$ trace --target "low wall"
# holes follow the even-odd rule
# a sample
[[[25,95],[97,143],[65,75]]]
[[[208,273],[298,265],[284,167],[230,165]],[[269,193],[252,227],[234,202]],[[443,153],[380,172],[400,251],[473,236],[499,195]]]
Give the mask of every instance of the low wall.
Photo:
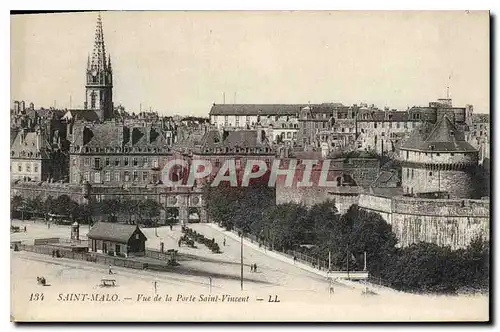
[[[392,230],[398,238],[400,246],[407,246],[419,242],[428,242],[443,246],[449,246],[453,249],[464,248],[476,237],[481,237],[489,240],[490,228],[490,204],[489,200],[451,199],[431,199],[404,197],[400,196],[388,198],[365,194],[361,194],[359,201],[359,206],[364,209],[378,213],[392,226]]]
[[[60,243],[60,239],[58,238],[43,238],[41,239],[35,239],[34,241],[34,245],[42,245],[49,244]]]
[[[386,197],[377,196],[368,194],[361,194],[359,197],[358,205],[364,209],[379,213],[387,223],[391,224],[392,220],[392,198]]]
[[[97,264],[117,266],[143,270],[147,265],[147,263],[140,262],[133,260],[122,258],[101,255],[97,255],[85,252],[74,252],[69,250],[58,248],[59,253],[63,259],[64,258],[80,260],[97,263]],[[55,247],[43,245],[32,245],[20,244],[17,249],[46,255],[52,255]]]
[[[322,203],[328,200],[335,201],[335,206],[341,214],[345,213],[352,204],[357,204],[359,195],[362,190],[360,187],[307,187],[302,188],[284,187],[276,187],[276,204],[284,204],[292,202],[299,204],[303,204],[308,207]]]

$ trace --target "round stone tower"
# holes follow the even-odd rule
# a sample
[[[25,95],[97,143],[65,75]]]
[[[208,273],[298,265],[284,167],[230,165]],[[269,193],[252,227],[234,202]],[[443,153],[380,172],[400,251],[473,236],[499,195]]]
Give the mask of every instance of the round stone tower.
[[[402,162],[402,186],[405,194],[413,195],[422,194],[438,196],[448,196],[452,198],[471,198],[474,194],[473,173],[478,164],[478,151],[465,140],[464,133],[453,124],[445,114],[435,124],[423,123],[419,128],[415,129],[408,139],[403,143],[400,149],[400,158]]]

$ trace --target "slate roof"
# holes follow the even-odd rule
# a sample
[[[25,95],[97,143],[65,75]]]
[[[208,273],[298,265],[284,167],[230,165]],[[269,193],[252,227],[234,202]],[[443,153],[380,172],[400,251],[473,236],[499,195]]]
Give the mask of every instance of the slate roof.
[[[263,116],[268,115],[296,115],[304,108],[310,106],[312,113],[320,113],[329,112],[335,109],[340,109],[346,112],[350,108],[340,103],[323,103],[321,104],[214,104],[210,111],[210,115],[237,115],[241,116],[248,115],[259,115]]]
[[[49,159],[50,155],[53,150],[50,144],[47,140],[44,134],[40,134],[40,143],[37,149],[37,133],[33,132],[28,132],[18,131],[11,145],[11,151],[14,151],[14,157],[11,153],[11,157],[31,158],[38,159]],[[24,141],[21,139],[24,138]]]
[[[361,122],[371,121],[382,122],[386,121],[391,122],[405,122],[410,120],[409,112],[405,111],[394,111],[372,110],[363,110],[358,113],[357,120]],[[368,115],[366,119],[363,118],[364,113]]]
[[[72,109],[73,110],[69,110],[64,114],[63,118],[66,119],[73,119],[76,121],[81,120],[79,121],[94,122],[100,122],[97,112],[92,110],[88,110]]]
[[[140,232],[144,235],[140,229],[135,225],[130,225],[114,223],[97,222],[91,229],[86,236],[90,239],[111,241],[121,243],[127,243],[136,230]]]
[[[304,107],[309,106],[306,104],[214,104],[210,111],[210,115],[296,115]]]
[[[189,132],[187,134],[178,141],[173,144],[172,148],[175,149],[191,149],[201,145],[204,138],[204,131],[200,130],[197,130]]]
[[[465,137],[463,131],[460,131],[449,119],[446,115],[445,115],[438,120],[438,122],[434,125],[425,121],[419,128],[416,128],[405,142],[401,145],[401,149],[410,150],[414,150],[430,152],[473,152],[477,150],[465,141]]]
[[[113,123],[106,123],[82,127],[74,130],[73,145],[78,146],[101,147],[127,147],[131,148],[136,147],[165,147],[167,143],[165,134],[161,128],[155,127],[134,127]]]
[[[373,182],[372,186],[375,187],[395,187],[395,186],[399,181],[399,177],[396,171],[393,171],[395,170],[389,171],[381,170],[377,179]]]
[[[259,140],[257,130],[241,130],[229,131],[224,134],[216,130],[209,130],[204,136],[202,140],[202,144],[203,148],[209,148],[226,147],[230,148],[237,147],[246,147],[250,148],[265,147],[270,147],[266,140],[262,141]],[[223,135],[228,135],[224,137]]]

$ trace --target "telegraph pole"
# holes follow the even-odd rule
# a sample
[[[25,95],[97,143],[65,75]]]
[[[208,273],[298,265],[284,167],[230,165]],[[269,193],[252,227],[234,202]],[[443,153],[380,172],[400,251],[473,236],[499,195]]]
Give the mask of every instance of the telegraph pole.
[[[366,250],[364,253],[364,271],[368,270],[367,269],[367,265]]]
[[[329,251],[329,257],[328,255],[329,259],[329,261],[328,268],[330,272],[331,270],[331,251]]]
[[[241,230],[241,251],[240,249],[241,255],[241,290],[243,290],[243,233]]]
[[[349,247],[347,244],[347,274],[348,280],[350,280],[349,273],[349,257],[350,259],[349,254]]]

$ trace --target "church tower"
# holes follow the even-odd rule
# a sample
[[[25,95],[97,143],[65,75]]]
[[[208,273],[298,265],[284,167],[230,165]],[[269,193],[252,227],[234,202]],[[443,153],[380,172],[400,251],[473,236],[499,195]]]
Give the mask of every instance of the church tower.
[[[102,23],[100,13],[97,20],[94,48],[92,58],[88,58],[86,74],[86,94],[85,109],[96,111],[101,121],[105,121],[111,119],[113,116],[112,90],[113,86],[111,62],[110,56],[106,57]]]

